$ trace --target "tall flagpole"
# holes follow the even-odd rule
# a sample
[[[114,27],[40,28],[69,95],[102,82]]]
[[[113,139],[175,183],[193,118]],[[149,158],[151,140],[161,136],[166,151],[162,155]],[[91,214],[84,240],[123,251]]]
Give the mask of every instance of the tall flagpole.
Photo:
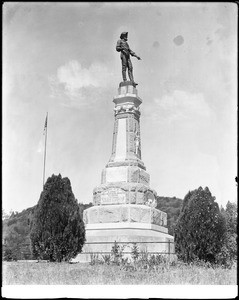
[[[47,137],[47,129],[48,115],[48,111],[47,113],[45,122],[44,131],[45,137],[45,141],[44,156],[44,161],[43,176],[43,188],[44,190],[45,176],[45,169],[46,157],[46,153]]]

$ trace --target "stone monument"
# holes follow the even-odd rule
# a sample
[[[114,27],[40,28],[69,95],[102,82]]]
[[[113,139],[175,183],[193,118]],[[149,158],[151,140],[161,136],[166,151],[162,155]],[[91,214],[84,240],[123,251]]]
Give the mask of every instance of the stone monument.
[[[150,175],[146,172],[146,168],[141,158],[140,112],[140,106],[142,101],[138,94],[135,83],[131,81],[125,80],[119,84],[118,93],[113,100],[115,105],[114,110],[114,122],[112,152],[108,163],[102,171],[101,178],[101,184],[93,190],[93,206],[85,210],[83,215],[86,231],[86,244],[84,245],[82,253],[77,256],[76,260],[85,261],[90,261],[90,253],[110,253],[115,241],[119,243],[137,243],[139,250],[146,250],[150,253],[161,252],[174,252],[173,241],[173,237],[168,234],[167,223],[167,214],[155,208],[156,206],[156,191],[150,187]],[[129,251],[133,244],[129,244],[125,249]]]

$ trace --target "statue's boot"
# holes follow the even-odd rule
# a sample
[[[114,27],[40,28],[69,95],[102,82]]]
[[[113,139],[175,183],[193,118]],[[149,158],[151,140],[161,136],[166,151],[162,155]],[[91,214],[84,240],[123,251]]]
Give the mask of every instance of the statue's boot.
[[[132,71],[129,70],[128,74],[129,76],[130,81],[132,82],[134,86],[137,86],[139,84],[135,82],[133,76]]]

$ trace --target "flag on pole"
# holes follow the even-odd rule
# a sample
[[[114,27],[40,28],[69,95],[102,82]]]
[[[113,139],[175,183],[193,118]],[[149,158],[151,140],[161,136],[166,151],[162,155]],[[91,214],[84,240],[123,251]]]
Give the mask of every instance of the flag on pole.
[[[44,128],[44,130],[43,134],[45,134],[47,127],[47,116],[46,116]]]
[[[46,117],[45,122],[43,135],[45,135],[45,143],[44,156],[44,160],[43,175],[43,188],[44,190],[45,176],[45,172],[46,156],[46,152],[47,136],[47,129],[48,115],[48,111]]]

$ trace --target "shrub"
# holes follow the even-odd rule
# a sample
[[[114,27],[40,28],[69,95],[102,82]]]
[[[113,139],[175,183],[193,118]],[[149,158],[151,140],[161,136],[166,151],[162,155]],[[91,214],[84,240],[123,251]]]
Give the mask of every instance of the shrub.
[[[218,205],[215,201],[215,197],[212,197],[211,193],[207,187],[203,190],[200,186],[199,188],[187,194],[184,199],[182,208],[175,230],[175,249],[178,255],[179,259],[181,259],[185,262],[190,262],[196,259],[212,262],[216,262],[216,257],[223,245],[226,230],[225,221],[219,209]]]
[[[99,254],[93,253],[91,253],[90,256],[90,265],[103,264],[104,262],[102,259],[101,260]]]
[[[85,239],[85,231],[84,224],[81,217],[79,206],[72,191],[70,181],[68,178],[62,178],[60,174],[58,176],[52,175],[47,181],[42,192],[38,203],[35,209],[31,227],[31,232],[30,236],[31,240],[31,247],[34,257],[38,259],[46,259],[59,262],[64,261],[68,261],[76,256],[82,249]]]
[[[136,243],[133,243],[133,244],[131,251],[133,260],[135,263],[138,259],[140,254],[139,252],[139,249]]]
[[[114,245],[111,250],[111,254],[113,263],[117,264],[117,266],[118,264],[119,266],[122,261],[123,253],[123,251],[125,247],[124,245],[120,246],[115,240]]]
[[[103,261],[105,264],[109,265],[111,260],[111,256],[108,254],[104,254],[106,255],[102,255]]]
[[[216,258],[217,262],[225,267],[230,268],[232,267],[234,263],[237,259],[237,207],[236,203],[231,203],[229,200],[226,206],[226,211],[222,208],[221,210],[226,222],[226,233],[224,242],[221,251],[217,254]]]
[[[14,261],[12,260],[16,261],[17,260],[16,253],[15,255],[11,249],[6,247],[4,250],[3,256],[3,260],[6,261]]]

